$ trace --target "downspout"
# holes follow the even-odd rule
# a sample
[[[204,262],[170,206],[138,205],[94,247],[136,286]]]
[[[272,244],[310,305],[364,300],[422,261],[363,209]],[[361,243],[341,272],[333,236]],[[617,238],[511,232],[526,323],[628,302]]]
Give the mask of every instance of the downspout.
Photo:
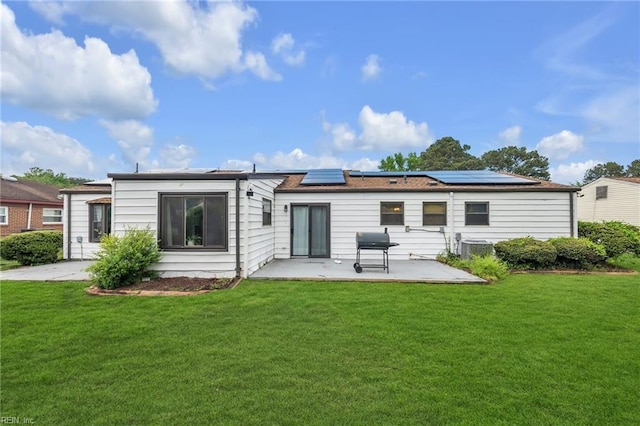
[[[450,210],[449,208],[450,224],[450,229],[449,248],[449,252],[453,253],[454,242],[455,234],[454,211],[454,194],[452,190],[450,193],[449,191],[449,202]]]
[[[236,267],[236,278],[241,278],[240,255],[240,182],[239,178],[236,178],[235,191],[235,239],[236,243],[235,245]]]
[[[32,215],[32,210],[33,204],[31,203],[29,203],[28,211],[27,224],[26,228],[30,230],[31,229]]]
[[[574,221],[575,216],[574,211],[575,207],[574,192],[570,192],[569,194],[570,208],[570,235],[571,237],[575,237],[575,226]]]
[[[244,214],[244,234],[245,238],[244,243],[244,269],[245,279],[249,273],[249,258],[250,236],[250,218],[251,198],[247,196],[243,198],[246,200],[246,206]],[[247,190],[249,187],[249,182],[247,179]]]
[[[71,248],[72,244],[71,237],[72,239],[71,220],[71,193],[66,194],[66,204],[65,208],[67,212],[67,255],[66,259],[69,260],[71,259]]]

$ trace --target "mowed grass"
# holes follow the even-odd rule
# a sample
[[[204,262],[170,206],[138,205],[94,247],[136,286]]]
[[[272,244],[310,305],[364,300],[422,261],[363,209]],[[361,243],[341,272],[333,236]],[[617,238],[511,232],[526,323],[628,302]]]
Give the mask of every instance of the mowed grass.
[[[445,285],[243,281],[236,289],[187,298],[93,297],[84,294],[85,283],[47,283],[3,282],[1,286],[1,416],[29,417],[39,424],[474,424],[638,424],[640,369],[639,276],[571,275],[513,275],[495,285]]]

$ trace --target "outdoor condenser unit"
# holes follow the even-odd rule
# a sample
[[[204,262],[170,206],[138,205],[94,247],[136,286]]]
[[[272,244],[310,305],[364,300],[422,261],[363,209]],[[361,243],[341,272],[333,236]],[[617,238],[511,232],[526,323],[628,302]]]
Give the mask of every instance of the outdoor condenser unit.
[[[464,259],[470,259],[472,255],[482,256],[487,255],[493,255],[493,244],[485,240],[461,240],[461,257]]]

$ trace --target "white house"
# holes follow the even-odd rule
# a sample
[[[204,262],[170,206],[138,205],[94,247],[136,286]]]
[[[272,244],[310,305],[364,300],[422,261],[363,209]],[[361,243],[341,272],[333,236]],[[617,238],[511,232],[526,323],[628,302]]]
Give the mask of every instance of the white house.
[[[578,199],[578,220],[583,221],[622,221],[640,227],[640,177],[616,177],[612,178],[602,177],[583,186]]]
[[[273,258],[312,257],[354,259],[356,254],[356,232],[388,232],[397,246],[388,251],[392,259],[432,258],[447,250],[458,251],[462,240],[485,240],[492,243],[525,235],[545,239],[561,236],[575,236],[577,231],[576,196],[578,188],[524,177],[484,171],[396,172],[365,172],[334,169],[304,171],[282,171],[263,173],[251,173],[232,171],[190,171],[111,174],[111,231],[121,235],[128,227],[148,227],[156,232],[163,254],[157,268],[165,276],[248,276]],[[76,236],[91,228],[86,223],[90,218],[86,209],[84,215],[72,217],[82,224],[71,224],[65,258],[79,258]],[[80,213],[80,204],[91,205],[100,194],[86,194],[76,190],[67,192],[73,212]],[[380,255],[373,253],[363,253],[363,257]]]

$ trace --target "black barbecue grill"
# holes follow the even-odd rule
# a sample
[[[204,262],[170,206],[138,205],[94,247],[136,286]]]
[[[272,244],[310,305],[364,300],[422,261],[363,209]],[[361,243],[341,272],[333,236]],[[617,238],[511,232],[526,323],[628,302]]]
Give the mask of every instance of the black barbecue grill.
[[[353,266],[357,273],[361,273],[364,267],[371,268],[381,268],[389,273],[389,265],[388,250],[390,247],[397,246],[399,243],[390,242],[390,238],[386,228],[384,233],[364,232],[356,232],[356,240],[357,250],[356,261]],[[360,263],[360,258],[361,250],[377,250],[382,251],[382,264],[364,264]]]

